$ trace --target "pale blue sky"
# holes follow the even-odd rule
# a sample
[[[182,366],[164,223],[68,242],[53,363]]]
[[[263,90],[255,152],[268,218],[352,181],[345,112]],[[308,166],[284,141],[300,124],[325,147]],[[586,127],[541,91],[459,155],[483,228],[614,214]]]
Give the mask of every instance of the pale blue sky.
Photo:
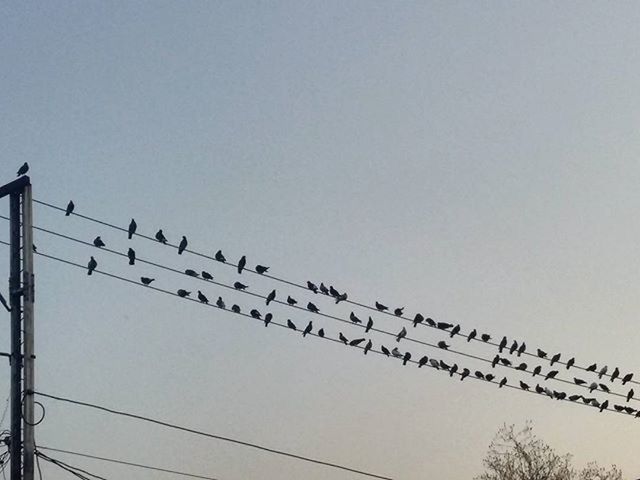
[[[273,273],[302,282],[310,277],[345,287],[353,298],[371,302],[378,299],[441,319],[575,355],[584,364],[596,361],[629,370],[637,369],[640,202],[640,5],[632,2],[117,2],[59,1],[0,3],[0,150],[4,183],[25,160],[30,163],[35,197],[63,205],[72,197],[79,211],[125,225],[134,215],[142,231],[152,234],[160,225],[173,240],[186,233],[195,249],[272,265]],[[500,424],[533,421],[538,433],[560,451],[575,453],[577,462],[617,463],[631,479],[637,477],[638,423],[626,418],[472,382],[462,383],[319,341],[305,341],[282,330],[258,328],[246,320],[97,277],[38,258],[37,348],[39,389],[142,413],[202,429],[406,479],[432,478],[467,479],[481,472],[481,459]],[[270,478],[350,479],[354,476],[48,402],[46,420],[37,430],[38,443],[213,475],[222,480]],[[90,239],[99,234],[111,247],[128,248],[124,236],[36,207],[36,223]],[[137,253],[181,267],[210,268],[221,280],[234,281],[233,272],[136,240]],[[180,278],[139,266],[133,269],[104,253],[97,258],[104,269],[134,277],[148,273],[172,288],[180,287]],[[39,249],[84,263],[94,251],[36,234]],[[72,459],[110,478],[150,479],[158,476]],[[443,338],[435,332],[420,328],[415,335],[429,342]],[[250,287],[262,292],[271,286],[247,276]],[[0,393],[8,389],[8,368],[0,371]],[[495,351],[475,346],[471,350],[491,357]],[[7,273],[7,255],[0,255],[0,271]],[[8,329],[2,328],[0,343],[8,346]],[[46,478],[66,478],[48,467]]]

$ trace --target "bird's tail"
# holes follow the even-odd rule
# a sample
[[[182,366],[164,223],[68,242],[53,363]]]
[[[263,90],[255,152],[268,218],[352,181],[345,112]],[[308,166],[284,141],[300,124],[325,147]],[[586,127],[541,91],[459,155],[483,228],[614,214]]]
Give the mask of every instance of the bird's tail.
[[[129,261],[129,265],[133,265],[135,264],[135,260],[131,259]]]
[[[92,271],[90,268],[87,273],[87,275],[92,275]]]

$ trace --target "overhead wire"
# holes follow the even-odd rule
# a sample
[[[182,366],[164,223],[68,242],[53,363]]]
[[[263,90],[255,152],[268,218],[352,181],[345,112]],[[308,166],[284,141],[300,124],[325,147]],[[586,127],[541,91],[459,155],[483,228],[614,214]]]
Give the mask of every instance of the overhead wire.
[[[413,319],[400,315],[396,315],[387,311],[381,311],[370,305],[355,301],[347,298],[344,302],[353,305],[407,322],[414,323]],[[260,273],[251,268],[245,267],[244,270],[256,275],[298,288],[309,291],[308,287],[299,283],[292,281],[266,273]],[[74,211],[70,215],[124,232],[128,232],[128,229],[116,225],[90,216],[81,214]],[[65,213],[66,209],[38,199],[32,199],[36,203]],[[196,256],[210,260],[215,261],[217,260],[212,256],[187,248],[184,251]],[[525,351],[521,354],[541,360],[550,362],[551,358],[542,358],[535,354],[529,351]],[[484,341],[478,338],[472,340],[499,348],[499,344],[490,340]],[[159,243],[156,239],[150,236],[135,232],[134,235],[153,242]],[[588,369],[589,368],[574,363],[571,368],[573,368],[587,372],[598,373]],[[449,332],[427,323],[419,323],[423,326],[435,329],[446,334]],[[232,267],[237,269],[237,264],[230,262],[217,262]],[[162,244],[178,250],[178,245],[167,242]],[[553,363],[567,367],[567,362],[562,360],[559,360]],[[469,335],[461,332],[456,335],[468,339]],[[640,381],[634,380],[629,380],[628,383],[640,385]],[[612,374],[606,373],[602,375],[610,378]],[[319,294],[332,298],[332,297],[319,291]]]
[[[89,480],[93,479],[102,480],[107,480],[106,478],[92,473],[78,467],[72,466],[69,464],[60,460],[51,457],[37,450],[36,449],[35,455],[59,467],[77,477],[83,480]]]

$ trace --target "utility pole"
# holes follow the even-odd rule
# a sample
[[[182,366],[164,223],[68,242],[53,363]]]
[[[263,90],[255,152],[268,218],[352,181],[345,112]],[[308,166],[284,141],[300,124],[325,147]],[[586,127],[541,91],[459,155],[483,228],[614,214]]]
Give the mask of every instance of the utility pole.
[[[33,436],[33,390],[34,386],[33,319],[34,282],[33,272],[31,187],[29,177],[23,176],[16,180],[0,187],[0,199],[9,195],[10,205],[10,251],[9,302],[11,310],[11,342],[10,362],[11,366],[10,417],[10,428],[11,432],[9,448],[11,465],[10,472],[10,480],[33,480],[34,447]],[[24,383],[29,393],[25,395],[23,391],[23,364],[26,364]],[[25,333],[24,345],[22,335],[23,313]],[[23,439],[23,419],[24,421],[24,442]]]

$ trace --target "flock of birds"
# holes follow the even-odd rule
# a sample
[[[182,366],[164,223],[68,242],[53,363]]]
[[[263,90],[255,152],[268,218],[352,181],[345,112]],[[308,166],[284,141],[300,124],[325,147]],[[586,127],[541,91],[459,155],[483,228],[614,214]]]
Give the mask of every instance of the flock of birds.
[[[550,370],[543,374],[541,365],[537,365],[530,372],[528,363],[522,362],[516,364],[501,354],[505,351],[520,358],[526,351],[526,344],[512,340],[510,347],[508,339],[504,336],[498,345],[498,352],[491,362],[492,369],[500,365],[532,374],[532,378],[539,375],[545,381],[555,379],[560,370]],[[449,364],[441,360],[424,356],[417,360],[412,360],[412,354],[408,351],[401,352],[398,347],[390,348],[380,344],[378,353],[403,360],[401,364],[414,363],[420,368],[426,366],[447,372],[451,378],[457,374],[463,380],[473,374],[469,368],[459,368],[457,363]],[[595,398],[582,395],[573,395],[543,387],[538,383],[533,387],[520,379],[518,386],[521,390],[534,392],[559,400],[579,401],[603,411],[609,409],[609,400],[600,402]],[[417,312],[412,320],[413,328],[422,323],[447,332],[450,338],[461,335],[461,326],[445,322],[438,322]],[[619,378],[623,386],[633,380],[633,373],[622,374],[617,366],[608,376],[608,366],[599,367],[595,363],[583,370],[597,374],[599,381],[607,374],[611,383]],[[307,281],[307,289],[315,294],[319,293],[333,298],[336,304],[348,300],[348,294],[333,287]],[[340,331],[337,340],[348,346],[361,348],[365,355],[374,348],[373,340],[363,337],[349,339]],[[560,352],[549,357],[546,351],[537,348],[535,357],[548,360],[551,367],[558,362],[568,370],[575,365],[575,357],[561,363]],[[309,321],[304,328],[298,327],[291,319],[287,319],[287,327],[294,331],[300,331],[303,337],[312,334],[325,338],[325,330],[321,328],[314,332],[313,321]],[[596,391],[612,393],[605,383],[591,382],[574,376],[573,384],[588,389],[590,394]],[[496,375],[476,370],[473,375],[477,379],[495,383],[501,388],[508,384],[507,376],[496,382]],[[351,323],[364,327],[364,332],[369,334],[375,323],[370,315],[365,322],[352,311],[349,317]],[[404,307],[390,308],[376,300],[375,310],[404,318]],[[248,315],[263,322],[266,327],[273,321],[273,314],[269,312],[263,315],[258,309],[251,309]],[[475,339],[485,343],[491,341],[491,335],[484,333],[479,334],[475,329],[465,336],[467,343]],[[188,269],[183,272],[189,276],[211,281],[214,277],[208,272]],[[624,405],[613,404],[613,410],[640,417],[640,410]],[[136,221],[132,217],[127,230],[128,239],[132,239],[138,228]],[[87,265],[87,274],[91,275],[99,265],[92,255]],[[247,256],[242,256],[236,266],[239,275],[247,268]],[[183,235],[178,245],[178,254],[182,255],[188,245],[187,237]],[[127,254],[129,265],[136,265],[136,251],[129,247]],[[163,231],[159,228],[154,239],[163,244],[169,243]],[[305,309],[312,313],[320,313],[319,307],[315,303],[308,301]],[[253,268],[256,273],[264,276],[270,267],[258,264]],[[201,290],[197,290],[197,301],[209,305],[209,299]],[[394,337],[398,343],[407,336],[407,329],[403,327]],[[267,306],[276,299],[277,293],[274,288],[265,298]],[[182,298],[191,297],[192,291],[178,289],[175,294]],[[65,216],[70,216],[75,208],[74,201],[69,201],[65,211]],[[219,249],[213,257],[222,264],[228,261]],[[101,248],[106,246],[100,235],[93,240],[94,247]],[[139,282],[149,287],[156,279],[142,276]],[[289,295],[285,299],[287,305],[297,307],[299,301]],[[214,305],[226,311],[226,303],[219,295]],[[233,285],[236,290],[243,291],[249,287],[237,280]],[[25,162],[18,171],[18,176],[26,174],[30,166]],[[635,393],[632,387],[625,396],[627,404],[633,398]],[[447,351],[450,346],[444,341],[438,341],[437,347]],[[241,306],[234,304],[229,309],[235,313],[242,313]]]

